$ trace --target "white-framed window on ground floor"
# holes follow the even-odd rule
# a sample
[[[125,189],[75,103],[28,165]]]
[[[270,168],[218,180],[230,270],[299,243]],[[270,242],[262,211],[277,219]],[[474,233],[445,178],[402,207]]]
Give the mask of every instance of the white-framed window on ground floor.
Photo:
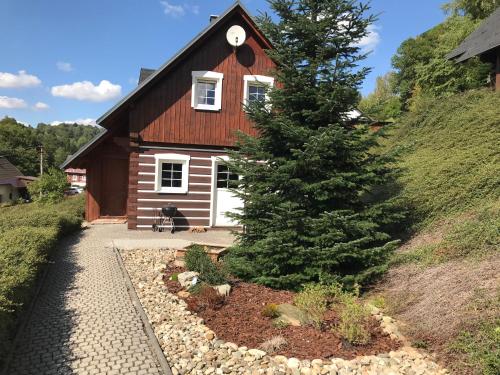
[[[187,193],[189,181],[188,182],[190,156],[188,155],[170,153],[168,154],[155,154],[155,191],[162,193]]]

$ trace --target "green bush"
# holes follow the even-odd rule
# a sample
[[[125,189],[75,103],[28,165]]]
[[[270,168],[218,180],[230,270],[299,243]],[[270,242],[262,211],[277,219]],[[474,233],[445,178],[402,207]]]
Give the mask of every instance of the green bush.
[[[224,274],[210,258],[202,246],[196,244],[189,247],[184,258],[185,264],[187,269],[199,273],[199,279],[211,285],[218,285],[226,283],[226,278]]]
[[[20,313],[31,298],[37,276],[42,266],[46,261],[57,240],[65,235],[81,228],[83,208],[83,199],[79,198],[68,198],[57,204],[30,203],[0,209],[0,368],[4,357],[11,344],[10,340]]]
[[[319,284],[308,284],[294,297],[294,304],[306,313],[316,328],[320,328],[323,321],[323,317],[327,309],[327,305],[329,293],[329,287]]]
[[[265,317],[272,318],[276,318],[280,316],[280,313],[279,313],[277,304],[273,303],[270,303],[265,305],[261,312],[261,315]]]
[[[339,324],[337,328],[338,333],[345,339],[352,344],[361,345],[368,343],[370,339],[370,334],[366,326],[368,318],[370,317],[370,313],[367,308],[363,305],[355,295],[345,293],[342,299],[342,303],[339,309]]]
[[[36,180],[28,185],[28,190],[32,199],[35,201],[56,203],[64,198],[64,192],[70,185],[67,180],[66,174],[61,169],[51,168]]]

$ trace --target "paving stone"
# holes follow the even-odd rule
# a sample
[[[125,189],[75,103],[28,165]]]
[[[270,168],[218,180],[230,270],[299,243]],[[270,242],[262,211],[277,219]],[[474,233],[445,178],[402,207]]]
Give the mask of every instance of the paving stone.
[[[54,255],[54,262],[50,266],[39,296],[30,319],[20,337],[7,373],[11,375],[50,374],[70,374],[119,373],[121,368],[130,373],[135,362],[140,362],[141,370],[151,374],[161,374],[157,360],[151,348],[140,318],[131,300],[115,254],[110,244],[114,238],[137,238],[150,235],[146,233],[127,231],[124,225],[102,225],[90,227],[77,236],[64,240]]]

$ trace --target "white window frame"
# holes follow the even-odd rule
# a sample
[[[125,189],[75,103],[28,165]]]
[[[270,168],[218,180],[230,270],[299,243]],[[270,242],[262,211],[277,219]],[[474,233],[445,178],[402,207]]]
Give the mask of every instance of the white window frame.
[[[197,110],[216,111],[221,111],[223,73],[216,72],[210,71],[192,71],[192,80],[191,107]],[[198,103],[197,84],[200,81],[209,81],[215,83],[215,100],[214,105],[210,105]]]
[[[244,88],[243,101],[244,105],[249,105],[249,87],[252,85],[250,84],[255,82],[263,86],[273,87],[274,85],[274,79],[273,77],[258,75],[244,75]],[[269,99],[269,97],[266,91],[266,103]]]
[[[155,191],[159,193],[171,193],[182,194],[188,192],[189,180],[189,169],[190,157],[189,155],[170,153],[165,154],[155,154]],[[161,187],[162,170],[161,165],[164,163],[173,163],[182,164],[182,181],[180,187]]]

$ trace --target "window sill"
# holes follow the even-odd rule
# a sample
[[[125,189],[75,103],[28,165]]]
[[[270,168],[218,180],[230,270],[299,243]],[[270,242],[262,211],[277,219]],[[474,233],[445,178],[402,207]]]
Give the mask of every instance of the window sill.
[[[188,191],[188,189],[182,188],[171,188],[169,189],[158,189],[157,188],[156,193],[163,194],[186,194]]]
[[[216,112],[221,110],[221,108],[216,107],[218,106],[202,105],[196,105],[198,106],[194,106],[193,109],[203,111],[212,111]]]

